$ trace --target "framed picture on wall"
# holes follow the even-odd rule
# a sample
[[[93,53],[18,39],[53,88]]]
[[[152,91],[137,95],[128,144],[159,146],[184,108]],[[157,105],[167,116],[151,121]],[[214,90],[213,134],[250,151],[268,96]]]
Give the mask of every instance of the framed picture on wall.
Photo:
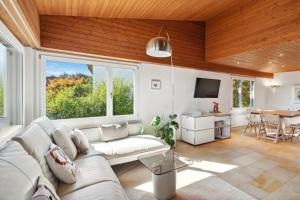
[[[153,89],[160,90],[161,88],[161,80],[156,79],[152,79],[151,82],[151,89]]]
[[[295,103],[300,104],[300,85],[294,85],[293,88],[293,103]]]

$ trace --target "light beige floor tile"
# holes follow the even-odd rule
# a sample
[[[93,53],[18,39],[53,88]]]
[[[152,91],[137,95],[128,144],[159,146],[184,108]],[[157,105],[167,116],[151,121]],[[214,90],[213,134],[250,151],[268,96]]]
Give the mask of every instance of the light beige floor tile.
[[[279,167],[274,167],[276,168],[272,168],[272,169],[267,171],[266,173],[267,175],[272,177],[278,180],[283,183],[291,179],[296,176],[296,174],[290,171],[288,171]],[[300,188],[300,185],[299,186]]]
[[[278,165],[279,165],[279,163],[275,161],[268,159],[263,159],[258,161],[257,161],[252,165],[255,167],[260,168],[264,170],[269,170],[273,168]]]
[[[279,190],[278,190],[270,194],[264,198],[262,199],[267,200],[299,200],[300,198],[300,194],[295,192],[288,187],[286,186],[281,187]]]
[[[257,161],[262,159],[263,157],[264,159],[264,156],[255,152],[249,154],[242,156],[241,156],[233,160],[233,163],[239,166],[246,166],[251,164]]]
[[[262,199],[268,196],[270,194],[266,192],[248,183],[246,184],[245,184],[239,187],[240,189],[249,194],[258,199]]]

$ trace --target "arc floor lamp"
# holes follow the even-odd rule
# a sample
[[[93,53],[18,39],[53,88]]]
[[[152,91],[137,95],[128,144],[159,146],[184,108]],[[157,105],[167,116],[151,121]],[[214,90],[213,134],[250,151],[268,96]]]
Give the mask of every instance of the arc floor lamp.
[[[171,77],[172,95],[172,114],[174,114],[174,69],[173,63],[172,48],[168,32],[166,34],[167,37],[161,36],[161,33],[163,29],[163,26],[162,26],[157,37],[155,37],[149,40],[146,47],[146,54],[152,57],[161,58],[166,58],[170,57],[171,67]]]

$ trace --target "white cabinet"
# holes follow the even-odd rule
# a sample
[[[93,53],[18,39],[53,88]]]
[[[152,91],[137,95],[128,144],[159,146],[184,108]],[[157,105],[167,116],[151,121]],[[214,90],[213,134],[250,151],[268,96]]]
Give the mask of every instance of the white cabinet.
[[[183,128],[196,131],[201,130],[214,128],[214,118],[213,116],[201,117],[195,117],[187,115],[182,115],[182,128]]]
[[[230,115],[228,115],[220,116],[220,114],[217,116],[213,114],[202,115],[198,115],[198,116],[186,114],[181,116],[181,139],[186,142],[195,145],[206,143],[210,142],[215,141],[215,136],[216,130],[220,133],[220,128],[225,130],[221,132],[223,137],[225,138],[225,137],[229,138],[230,136]],[[229,124],[228,128],[224,129],[225,124]],[[222,122],[222,127],[219,127],[220,121]],[[218,134],[216,137],[221,138]]]

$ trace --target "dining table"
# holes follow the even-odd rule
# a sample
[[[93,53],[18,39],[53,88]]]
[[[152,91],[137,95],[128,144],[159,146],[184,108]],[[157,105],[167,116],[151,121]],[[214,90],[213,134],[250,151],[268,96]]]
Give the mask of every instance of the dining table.
[[[284,110],[254,110],[250,112],[252,113],[250,114],[259,115],[265,114],[270,115],[275,115],[279,117],[280,119],[281,127],[292,127],[293,135],[297,127],[299,127],[300,123],[300,111]],[[277,138],[275,141],[276,144],[277,140]]]
[[[300,117],[300,111],[283,110],[255,110],[251,111],[251,114],[258,114],[256,115],[264,114],[277,115],[281,118],[289,118]]]

